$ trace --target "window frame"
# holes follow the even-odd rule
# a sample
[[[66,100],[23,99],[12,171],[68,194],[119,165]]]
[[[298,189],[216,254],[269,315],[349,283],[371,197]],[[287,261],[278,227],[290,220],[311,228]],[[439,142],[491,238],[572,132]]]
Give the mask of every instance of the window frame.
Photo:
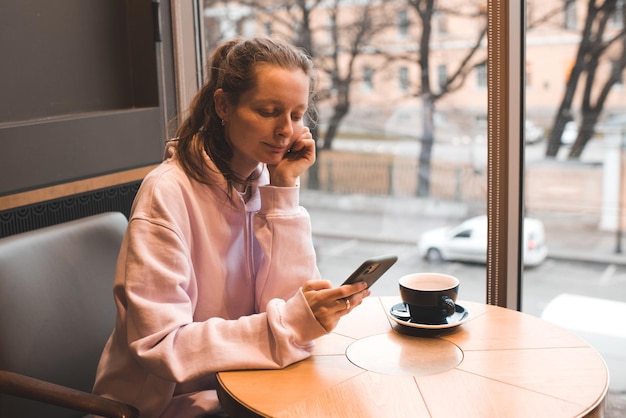
[[[523,122],[525,118],[524,77],[523,71],[525,59],[524,53],[525,3],[520,0],[489,0],[487,13],[488,19],[488,72],[488,109],[487,132],[488,143],[487,204],[488,229],[487,268],[487,303],[521,311],[522,256],[523,180],[524,142]]]

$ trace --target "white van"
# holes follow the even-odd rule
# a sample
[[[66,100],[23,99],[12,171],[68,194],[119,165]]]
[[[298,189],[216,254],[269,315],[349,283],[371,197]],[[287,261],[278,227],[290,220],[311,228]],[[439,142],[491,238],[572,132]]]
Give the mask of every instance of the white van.
[[[439,228],[425,232],[418,240],[418,250],[420,255],[431,262],[446,261],[462,261],[486,263],[487,237],[487,217],[483,215],[469,219],[456,226]],[[548,251],[545,241],[545,234],[543,223],[539,220],[525,217],[523,230],[524,234],[524,249],[523,258],[525,266],[537,266],[545,260]]]

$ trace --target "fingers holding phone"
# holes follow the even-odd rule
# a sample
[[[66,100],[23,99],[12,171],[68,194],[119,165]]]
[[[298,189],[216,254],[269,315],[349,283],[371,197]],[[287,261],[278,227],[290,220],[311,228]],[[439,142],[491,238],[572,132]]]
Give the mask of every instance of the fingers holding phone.
[[[343,296],[337,299],[338,310],[343,312],[345,314],[352,310],[355,307],[361,304],[362,300],[369,296],[371,293],[366,282],[357,282],[352,284],[344,284],[338,288]]]
[[[329,332],[335,328],[340,318],[348,313],[356,306],[360,305],[362,301],[365,297],[369,296],[370,292],[367,288],[367,284],[363,282],[356,283],[333,288],[329,281],[315,280],[306,282],[302,289],[308,304],[314,315],[320,324]]]
[[[343,285],[342,288],[347,288],[351,289],[350,291],[356,287],[356,292],[344,297],[337,300],[339,312],[342,314],[341,316],[348,314],[351,310],[360,305],[365,298],[371,295],[371,292],[368,288],[366,283],[362,282],[349,285]]]
[[[333,330],[341,317],[347,314],[355,307],[361,304],[364,298],[368,297],[371,293],[369,289],[397,260],[397,255],[386,255],[366,260],[347,278],[341,286],[333,288],[329,281],[317,280],[306,282],[302,289],[308,304],[316,318],[325,329],[329,332]]]
[[[357,289],[356,293],[352,293],[337,302],[346,304],[344,310],[348,312],[354,307],[360,305],[363,299],[371,294],[369,289],[397,260],[397,256],[393,255],[384,255],[366,260],[345,280],[340,288],[348,292],[352,291],[355,285],[362,285]]]

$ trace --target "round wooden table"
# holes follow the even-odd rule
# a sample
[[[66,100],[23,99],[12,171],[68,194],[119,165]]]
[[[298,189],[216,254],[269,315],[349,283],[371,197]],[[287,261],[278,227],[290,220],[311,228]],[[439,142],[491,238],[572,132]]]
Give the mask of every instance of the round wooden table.
[[[370,297],[341,320],[334,332],[317,340],[313,355],[309,358],[280,370],[253,370],[222,372],[218,374],[220,401],[230,416],[297,417],[465,417],[602,417],[609,378],[604,360],[591,346],[570,332],[538,318],[509,309],[472,302],[459,302],[469,313],[469,318],[458,327],[444,330],[422,330],[400,326],[388,316],[389,309],[400,300],[396,297]]]

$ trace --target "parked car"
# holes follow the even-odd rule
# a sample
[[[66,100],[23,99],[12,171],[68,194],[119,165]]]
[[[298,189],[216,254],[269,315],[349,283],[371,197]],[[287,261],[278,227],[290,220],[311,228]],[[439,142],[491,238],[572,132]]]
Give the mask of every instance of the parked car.
[[[466,220],[459,225],[444,227],[427,231],[418,239],[418,249],[420,256],[432,262],[451,261],[460,261],[486,263],[487,235],[487,217],[483,215]],[[525,218],[523,227],[524,241],[524,250],[523,257],[525,266],[537,266],[545,260],[548,251],[545,241],[545,235],[543,223],[539,220],[531,218]]]

